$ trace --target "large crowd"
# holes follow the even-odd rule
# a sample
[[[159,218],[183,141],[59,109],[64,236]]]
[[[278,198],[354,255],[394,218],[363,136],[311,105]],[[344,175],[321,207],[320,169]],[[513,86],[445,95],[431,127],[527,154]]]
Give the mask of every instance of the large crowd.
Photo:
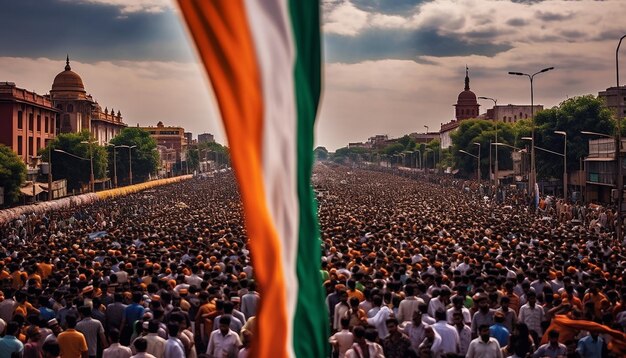
[[[574,205],[549,198],[541,201],[539,212],[520,202],[513,193],[498,203],[471,190],[472,184],[443,177],[407,178],[391,174],[322,164],[315,168],[313,182],[318,197],[321,241],[320,283],[327,291],[330,354],[334,357],[364,358],[385,357],[626,357],[626,293],[623,244],[614,240],[615,215],[603,207]],[[72,208],[39,214],[26,214],[0,227],[0,357],[155,357],[160,358],[247,357],[256,332],[255,318],[260,296],[256,289],[236,184],[230,172],[209,178],[195,179]]]

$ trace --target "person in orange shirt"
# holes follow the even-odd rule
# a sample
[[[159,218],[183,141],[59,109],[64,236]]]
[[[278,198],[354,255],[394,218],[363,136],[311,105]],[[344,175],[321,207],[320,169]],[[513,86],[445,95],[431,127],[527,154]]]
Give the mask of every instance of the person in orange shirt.
[[[604,300],[608,301],[607,297],[603,293],[599,292],[599,284],[593,284],[589,290],[590,291],[583,296],[582,304],[585,305],[590,302],[592,302],[594,307],[594,315],[597,319],[601,318],[602,310],[602,301]]]
[[[11,275],[10,273],[11,283],[11,287],[16,290],[20,289],[24,286],[25,282],[24,277],[24,273],[19,270],[19,265],[18,265],[14,263],[10,266]]]
[[[42,260],[42,262],[37,264],[37,270],[43,280],[47,279],[51,274],[54,266],[50,263],[50,258],[45,256]]]
[[[210,297],[207,291],[202,291],[199,295],[199,306],[198,311],[194,320],[195,323],[194,328],[195,332],[194,333],[199,339],[202,344],[199,343],[199,347],[207,347],[209,335],[212,330],[213,324],[212,320],[204,318],[216,313],[216,306],[214,301],[210,300]],[[203,330],[203,325],[205,326]]]
[[[356,288],[356,281],[351,279],[350,278],[347,282],[348,289],[347,291],[348,297],[349,299],[353,297],[359,298],[359,302],[361,302],[364,300],[364,296],[362,292],[357,289]]]
[[[58,335],[57,340],[61,351],[60,358],[88,358],[88,349],[86,340],[83,334],[75,330],[75,327],[77,323],[77,317],[73,315],[68,315],[66,319],[67,329]]]

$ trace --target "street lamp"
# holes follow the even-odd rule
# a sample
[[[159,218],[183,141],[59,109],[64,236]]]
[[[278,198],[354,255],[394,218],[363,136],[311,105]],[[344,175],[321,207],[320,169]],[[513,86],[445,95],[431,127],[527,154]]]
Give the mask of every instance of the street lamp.
[[[472,157],[476,159],[477,159],[477,175],[479,175],[480,169],[480,156],[472,154],[464,150],[459,150],[459,152],[463,153]],[[480,180],[479,178],[478,180]]]
[[[563,189],[564,198],[567,202],[567,133],[564,131],[554,131],[555,134],[558,134],[564,136],[564,146],[563,157],[564,161],[563,178],[563,184],[564,188]]]
[[[623,164],[621,158],[621,120],[623,116],[621,105],[622,100],[620,96],[619,61],[619,50],[622,42],[626,35],[623,35],[620,39],[617,46],[615,60],[616,66],[617,102],[617,114],[616,118],[618,127],[616,148],[617,170],[617,176],[618,196],[617,201],[618,207],[617,212],[618,220],[618,224],[616,227],[616,242],[621,242],[621,227],[623,223],[622,218],[623,187]]]
[[[473,144],[478,146],[478,155],[477,174],[478,182],[480,185],[481,179],[481,171],[480,166],[481,148],[481,144],[477,142],[474,142]]]
[[[95,191],[94,184],[94,177],[93,160],[92,143],[92,139],[90,135],[89,141],[82,141],[79,143],[84,144],[89,144],[90,165],[90,191],[93,192]]]
[[[530,79],[531,101],[531,111],[532,131],[531,154],[531,173],[529,179],[529,185],[531,190],[529,190],[529,194],[532,193],[532,189],[536,181],[536,166],[535,159],[534,140],[535,132],[534,109],[534,99],[533,80],[535,75],[542,73],[547,72],[554,69],[554,67],[549,67],[541,70],[533,74],[532,75],[520,72],[507,72],[511,75],[522,76],[526,76]]]
[[[132,170],[132,149],[138,147],[135,145],[131,146],[125,145],[121,145],[117,147],[121,147],[128,148],[129,152],[129,185],[132,185],[133,181]]]
[[[497,99],[496,99],[489,97],[479,96],[478,99],[489,100],[493,101],[494,103],[494,119],[493,117],[495,124],[495,143],[498,143],[498,119],[495,115],[495,108],[497,105]],[[496,192],[499,185],[498,170],[498,149],[496,145],[495,154],[495,163],[494,168],[495,176],[495,180]]]
[[[430,133],[429,132],[429,126],[425,125],[424,126],[426,129],[426,134]]]
[[[110,143],[105,143],[105,145],[109,147],[113,147],[114,161],[114,187],[117,188],[118,186],[118,182],[116,166],[116,149],[122,146],[115,146],[114,144]]]

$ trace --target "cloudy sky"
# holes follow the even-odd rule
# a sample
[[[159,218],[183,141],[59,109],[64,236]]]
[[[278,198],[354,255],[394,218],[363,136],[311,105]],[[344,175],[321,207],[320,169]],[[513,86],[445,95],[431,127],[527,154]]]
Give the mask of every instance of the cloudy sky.
[[[618,39],[626,33],[623,16],[626,12],[626,0],[591,1],[485,0],[323,0],[325,74],[323,102],[317,126],[317,143],[333,150],[350,142],[363,141],[373,134],[399,135],[424,130],[425,124],[433,131],[454,117],[453,105],[463,86],[465,66],[470,68],[471,88],[477,95],[497,98],[499,104],[528,104],[530,100],[528,79],[508,75],[507,71],[534,72],[553,65],[557,70],[535,77],[535,102],[551,107],[569,97],[597,92],[615,84],[615,49]],[[63,70],[65,55],[69,52],[73,70],[81,75],[88,91],[104,107],[119,109],[129,125],[155,125],[158,121],[181,126],[195,134],[211,131],[222,142],[225,138],[205,74],[200,66],[174,2],[167,0],[0,0],[0,81],[13,81],[20,87],[47,94],[55,74]],[[481,113],[493,104],[481,101]],[[626,71],[626,52],[625,48],[622,63]]]

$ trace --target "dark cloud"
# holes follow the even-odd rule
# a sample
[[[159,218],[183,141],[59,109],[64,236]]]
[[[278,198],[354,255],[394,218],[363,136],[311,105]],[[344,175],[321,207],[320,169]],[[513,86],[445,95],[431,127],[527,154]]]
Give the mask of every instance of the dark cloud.
[[[456,38],[439,35],[435,30],[417,30],[369,29],[354,37],[330,34],[325,36],[325,56],[327,62],[334,62],[355,63],[367,60],[396,59],[417,60],[418,56],[461,56],[475,54],[479,55],[492,56],[500,52],[508,50],[510,47],[502,45],[482,44],[471,44]]]
[[[352,0],[351,2],[358,8],[365,11],[378,13],[400,15],[415,10],[416,7],[421,4],[433,0]]]
[[[183,28],[175,14],[170,9],[160,13],[138,13],[122,14],[118,7],[104,5],[76,3],[57,0],[0,0],[0,8],[2,12],[0,31],[5,36],[0,36],[0,56],[13,56],[63,58],[67,52],[72,57],[82,61],[109,60],[138,60],[189,61],[193,59],[193,52],[188,46]]]
[[[560,32],[561,35],[571,40],[572,39],[580,39],[584,37],[585,37],[586,34],[583,32],[575,30],[565,30]]]
[[[557,21],[561,21],[569,19],[573,17],[572,13],[565,14],[546,11],[537,11],[536,13],[536,17],[541,20],[548,22]]]
[[[463,34],[463,36],[470,39],[483,40],[491,39],[501,35],[510,34],[514,31],[508,30],[498,29],[494,27],[490,27],[485,29],[469,31]]]
[[[513,19],[509,19],[506,23],[507,25],[515,27],[524,26],[528,24],[528,21],[524,19],[520,18],[511,18]]]

